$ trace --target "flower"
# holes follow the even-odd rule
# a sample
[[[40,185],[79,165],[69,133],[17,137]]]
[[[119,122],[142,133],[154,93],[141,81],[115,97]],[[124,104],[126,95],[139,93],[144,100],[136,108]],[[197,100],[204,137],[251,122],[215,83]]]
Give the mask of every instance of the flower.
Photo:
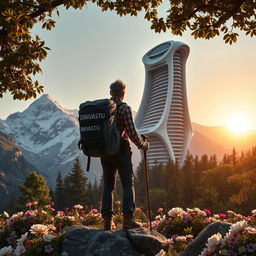
[[[5,210],[2,215],[6,218],[9,218],[9,215]]]
[[[179,236],[175,238],[175,241],[180,242],[185,242],[187,237],[182,235],[183,236]]]
[[[178,207],[174,208],[172,208],[168,213],[169,216],[172,217],[178,216],[182,216],[185,212],[182,208]]]
[[[121,201],[116,201],[115,203],[116,205],[120,205],[121,203]]]
[[[208,248],[214,248],[223,241],[222,237],[220,233],[216,233],[218,234],[215,234],[209,238],[208,239],[207,244],[206,244]]]
[[[211,211],[207,209],[202,210],[207,214],[210,215],[211,213]]]
[[[75,221],[75,217],[73,216],[67,216],[68,220],[73,221]]]
[[[256,209],[255,209],[251,211],[252,215],[256,215]]]
[[[11,253],[13,249],[12,246],[7,246],[9,247],[3,247],[0,251],[0,256],[6,256]]]
[[[73,208],[78,209],[83,209],[83,206],[78,204],[73,206],[75,207]]]
[[[247,245],[246,248],[248,252],[255,252],[256,250],[256,244],[255,243],[251,243]]]
[[[50,224],[47,225],[50,229],[55,231],[56,229],[56,227],[54,225]]]
[[[62,252],[61,256],[68,256],[68,253],[64,251],[65,252]]]
[[[229,235],[231,235],[240,231],[247,227],[247,222],[243,220],[238,222],[237,222],[231,225],[229,232]]]
[[[156,211],[158,212],[162,212],[163,210],[163,208],[160,208]]]
[[[245,230],[250,234],[256,234],[256,228],[250,227],[246,227]]]
[[[226,214],[220,213],[217,215],[221,218],[225,218],[226,216]]]
[[[31,233],[37,235],[44,234],[48,233],[49,229],[46,225],[40,224],[35,224],[31,226],[30,231]]]
[[[162,249],[161,250],[161,251],[154,256],[162,256],[166,255],[165,251]]]
[[[37,205],[39,203],[37,201],[33,201],[32,204],[33,205]]]
[[[17,243],[18,245],[22,245],[25,240],[27,239],[28,233],[27,231],[26,233],[22,235],[20,239],[17,239]]]
[[[28,204],[27,202],[25,206],[27,207],[31,207],[32,205],[31,201],[30,203],[29,201]]]
[[[91,212],[93,214],[97,214],[98,212],[98,210],[96,209],[91,209],[90,213]]]
[[[43,234],[43,238],[45,242],[50,242],[56,237],[50,234]]]
[[[46,253],[50,253],[54,250],[52,246],[50,245],[45,245],[45,248],[44,246],[45,250],[44,250]]]
[[[21,256],[26,250],[26,249],[22,244],[20,245],[19,245],[16,247],[14,253],[15,251],[15,256]]]

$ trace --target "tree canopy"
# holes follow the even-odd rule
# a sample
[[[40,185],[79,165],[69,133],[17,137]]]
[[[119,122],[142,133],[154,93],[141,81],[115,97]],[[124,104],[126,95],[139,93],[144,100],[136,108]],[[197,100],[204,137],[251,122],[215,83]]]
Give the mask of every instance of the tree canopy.
[[[186,30],[190,30],[192,35],[195,39],[199,38],[210,39],[223,33],[223,40],[227,43],[231,44],[236,42],[239,30],[244,32],[251,37],[256,35],[256,0],[170,0],[165,18],[159,15],[159,9],[161,8],[162,0],[82,0],[0,0],[0,7],[0,98],[8,91],[12,94],[13,99],[26,100],[30,98],[36,98],[37,94],[43,93],[43,86],[38,81],[34,79],[34,75],[42,71],[40,67],[39,63],[46,58],[49,48],[45,46],[45,43],[37,34],[34,38],[31,34],[31,30],[35,24],[41,23],[43,29],[51,30],[55,26],[54,13],[60,16],[58,7],[62,5],[67,9],[71,8],[82,9],[89,1],[94,3],[104,11],[113,11],[120,16],[127,15],[136,16],[141,12],[145,13],[144,18],[151,23],[151,29],[158,33],[169,30],[175,35],[182,35]]]

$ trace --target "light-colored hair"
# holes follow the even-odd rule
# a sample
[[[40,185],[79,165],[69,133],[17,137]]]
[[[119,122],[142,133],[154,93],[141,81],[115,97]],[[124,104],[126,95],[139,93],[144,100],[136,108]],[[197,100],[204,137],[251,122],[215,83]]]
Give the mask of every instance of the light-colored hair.
[[[125,92],[126,86],[123,82],[124,81],[118,80],[117,80],[111,84],[110,87],[110,92],[112,96],[116,96],[117,97],[121,96],[122,93]]]

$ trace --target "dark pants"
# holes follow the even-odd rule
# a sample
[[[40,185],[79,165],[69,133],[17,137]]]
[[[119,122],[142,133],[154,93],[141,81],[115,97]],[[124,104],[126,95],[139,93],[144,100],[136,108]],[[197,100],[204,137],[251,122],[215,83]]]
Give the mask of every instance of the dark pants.
[[[134,181],[134,177],[131,158],[132,153],[128,151],[120,151],[119,153],[111,157],[101,158],[101,162],[103,169],[103,174],[104,186],[102,200],[102,208],[101,210],[102,216],[111,215],[113,214],[113,201],[115,185],[116,177],[116,172],[118,171],[122,185],[123,189],[123,198],[122,211],[126,213],[133,213],[135,209],[135,202]]]

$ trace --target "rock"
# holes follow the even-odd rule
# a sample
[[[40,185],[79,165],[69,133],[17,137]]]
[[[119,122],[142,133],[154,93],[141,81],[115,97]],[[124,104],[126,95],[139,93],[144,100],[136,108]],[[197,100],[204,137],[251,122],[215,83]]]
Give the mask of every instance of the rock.
[[[143,253],[148,256],[155,256],[163,247],[164,242],[166,239],[164,236],[159,233],[155,231],[151,231],[147,229],[143,228],[138,228],[134,229],[126,230],[128,238],[134,246],[139,252]]]
[[[68,256],[138,256],[142,255],[148,256],[152,256],[159,252],[164,247],[163,241],[167,239],[160,234],[154,231],[152,232],[144,228],[139,228],[130,230],[126,230],[106,231],[102,229],[97,229],[80,226],[74,226],[67,229],[64,238],[63,244],[62,251],[68,253]]]
[[[210,224],[198,234],[198,235],[179,256],[199,256],[206,246],[206,245],[208,238],[215,234],[219,233],[224,237],[227,232],[228,232],[231,225],[232,224],[217,222]]]

